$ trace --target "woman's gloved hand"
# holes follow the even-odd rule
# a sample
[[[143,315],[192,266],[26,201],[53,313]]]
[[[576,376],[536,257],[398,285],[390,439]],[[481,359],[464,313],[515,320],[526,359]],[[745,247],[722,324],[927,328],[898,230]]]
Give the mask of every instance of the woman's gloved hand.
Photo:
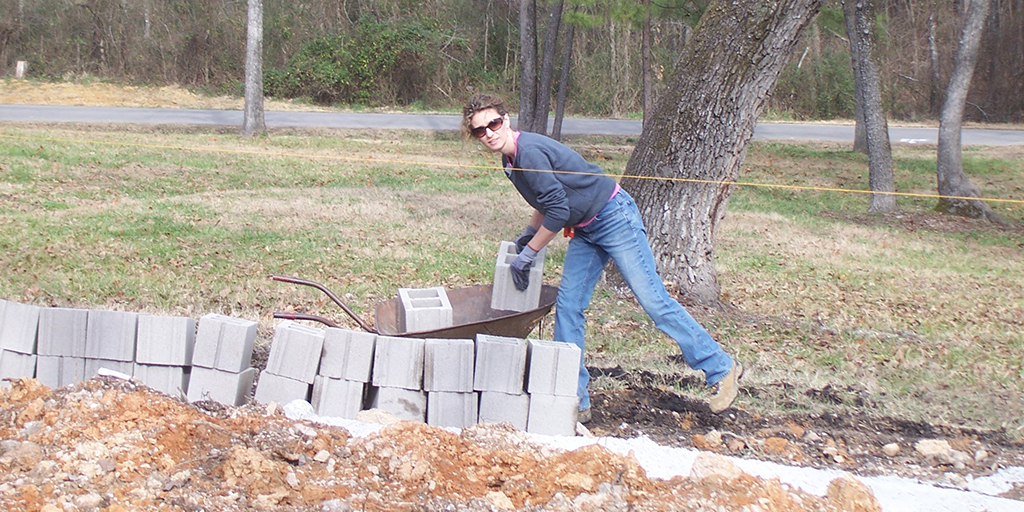
[[[525,291],[529,286],[530,274],[530,270],[535,259],[538,253],[526,244],[519,254],[510,264],[510,270],[512,275],[515,288],[519,291]]]
[[[515,241],[517,253],[521,253],[523,250],[532,239],[534,235],[538,232],[538,229],[530,225],[527,225],[523,232]]]

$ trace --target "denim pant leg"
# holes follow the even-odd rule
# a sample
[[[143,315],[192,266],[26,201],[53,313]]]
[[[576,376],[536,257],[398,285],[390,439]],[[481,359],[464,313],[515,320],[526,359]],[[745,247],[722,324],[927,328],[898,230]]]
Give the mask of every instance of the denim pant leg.
[[[591,299],[595,286],[608,259],[608,254],[599,246],[592,244],[577,236],[570,240],[564,262],[563,271],[556,302],[554,333],[554,341],[573,343],[581,349],[578,383],[579,411],[590,409],[590,400],[587,388],[590,377],[584,363],[585,310]]]
[[[732,368],[733,360],[710,335],[686,310],[680,303],[669,295],[657,271],[654,259],[639,212],[633,200],[625,191],[621,191],[602,211],[591,225],[584,229],[591,240],[605,250],[614,261],[639,302],[658,328],[674,340],[678,345],[687,363],[691,368],[703,371],[707,385],[714,385],[724,378]]]

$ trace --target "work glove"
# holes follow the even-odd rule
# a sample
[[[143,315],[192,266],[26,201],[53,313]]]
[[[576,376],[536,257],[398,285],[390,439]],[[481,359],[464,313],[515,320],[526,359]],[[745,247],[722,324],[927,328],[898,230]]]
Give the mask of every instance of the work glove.
[[[514,260],[510,264],[510,269],[516,290],[521,291],[525,291],[529,286],[530,274],[530,270],[535,259],[538,253],[527,245],[522,250]]]
[[[538,229],[530,225],[527,225],[523,232],[515,241],[517,253],[521,253],[523,250],[532,239],[534,235],[538,232]]]

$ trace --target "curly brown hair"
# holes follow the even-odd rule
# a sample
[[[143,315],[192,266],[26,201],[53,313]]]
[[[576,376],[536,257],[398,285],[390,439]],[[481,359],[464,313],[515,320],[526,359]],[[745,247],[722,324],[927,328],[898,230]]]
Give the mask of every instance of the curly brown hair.
[[[462,135],[466,138],[471,138],[471,118],[478,112],[492,108],[496,110],[499,115],[504,116],[509,112],[503,101],[499,96],[485,93],[476,93],[467,101],[463,109],[463,116],[461,126]]]

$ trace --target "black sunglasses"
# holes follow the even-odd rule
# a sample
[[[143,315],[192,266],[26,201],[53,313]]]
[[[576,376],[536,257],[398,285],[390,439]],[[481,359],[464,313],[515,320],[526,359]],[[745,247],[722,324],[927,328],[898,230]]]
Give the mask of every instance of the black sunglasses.
[[[503,117],[499,117],[492,120],[485,126],[475,127],[470,130],[473,136],[477,138],[483,138],[486,134],[486,130],[489,129],[493,132],[495,132],[500,129],[503,125]]]

